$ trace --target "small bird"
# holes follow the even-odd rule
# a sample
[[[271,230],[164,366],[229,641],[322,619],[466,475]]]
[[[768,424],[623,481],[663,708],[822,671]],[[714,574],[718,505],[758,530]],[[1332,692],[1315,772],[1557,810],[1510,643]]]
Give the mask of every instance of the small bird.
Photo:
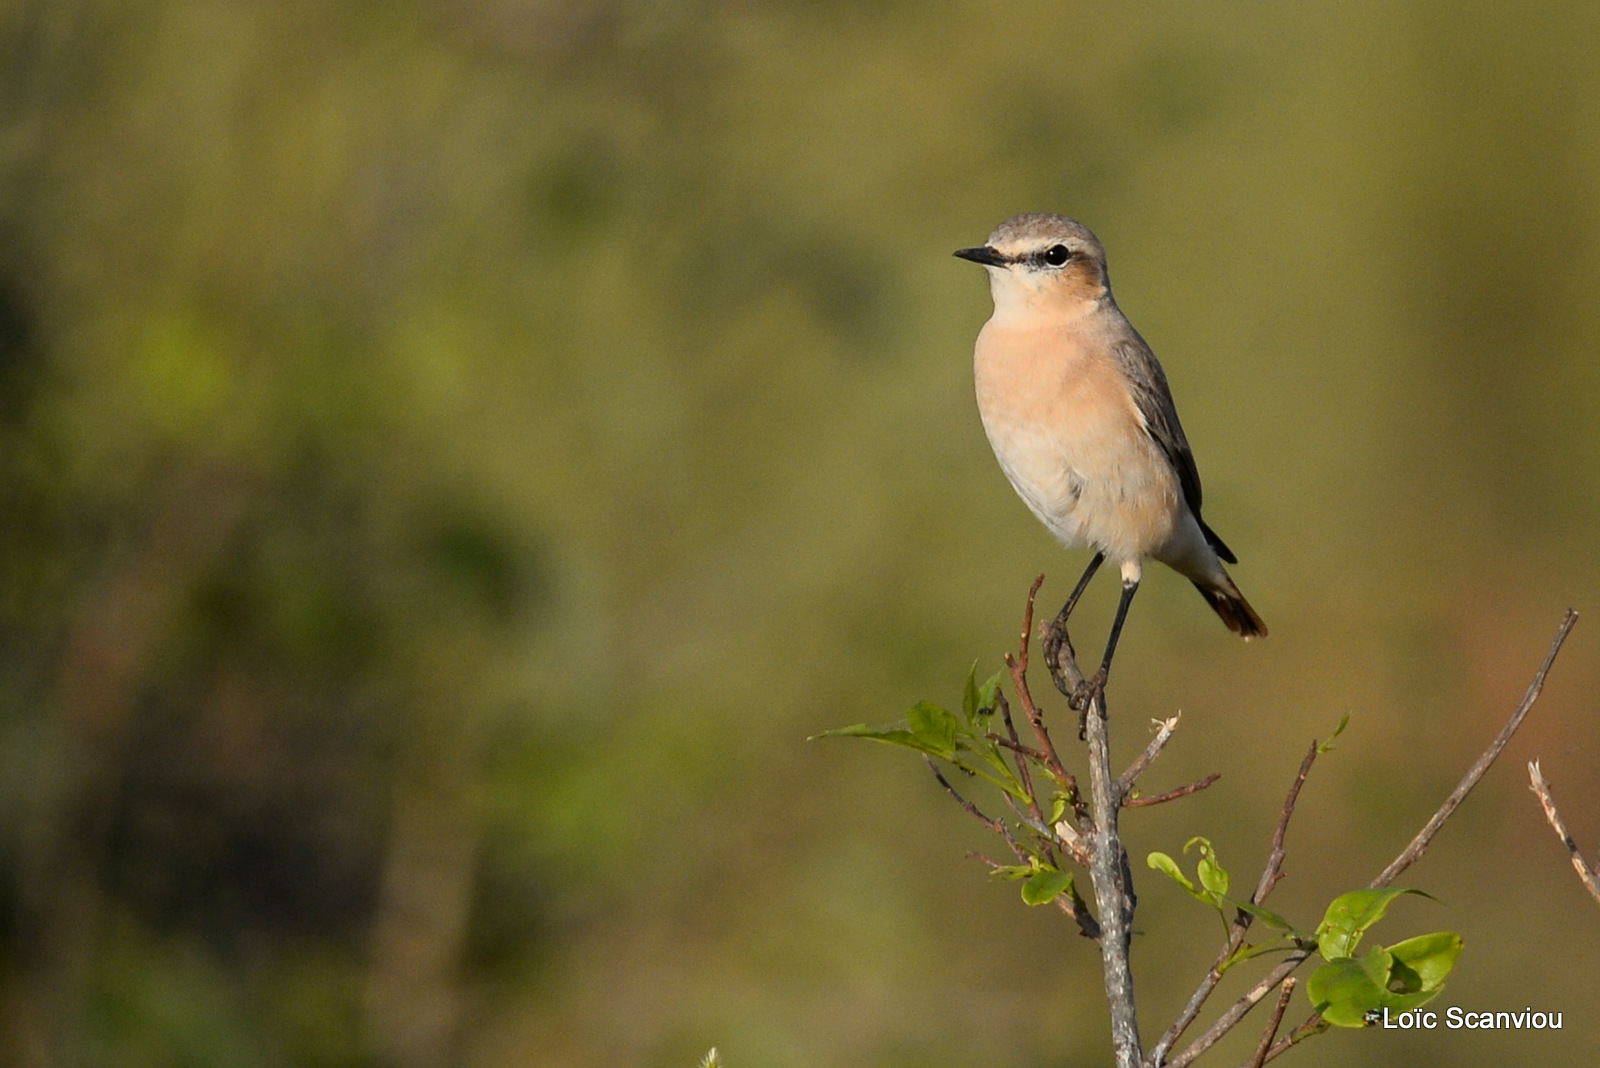
[[[1103,246],[1087,227],[1061,214],[1022,214],[999,224],[985,245],[953,253],[987,268],[995,311],[978,336],[974,355],[976,395],[983,426],[1002,469],[1027,506],[1067,548],[1092,547],[1096,553],[1058,618],[1060,629],[1100,565],[1108,559],[1121,567],[1122,595],[1101,667],[1074,695],[1073,706],[1081,708],[1103,691],[1122,626],[1142,576],[1142,560],[1155,558],[1191,580],[1226,625],[1245,640],[1268,633],[1223,566],[1238,559],[1201,517],[1202,485],[1160,363],[1117,305],[1111,291]]]

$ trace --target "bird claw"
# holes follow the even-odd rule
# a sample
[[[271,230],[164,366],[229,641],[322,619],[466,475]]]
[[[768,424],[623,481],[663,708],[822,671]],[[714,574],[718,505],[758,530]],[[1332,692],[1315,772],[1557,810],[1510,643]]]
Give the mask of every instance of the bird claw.
[[[1043,628],[1041,637],[1046,667],[1058,691],[1070,699],[1072,694],[1067,677],[1068,666],[1075,662],[1075,650],[1062,617],[1058,617]]]
[[[1064,644],[1070,648],[1067,634],[1059,619],[1053,621],[1044,628],[1042,635],[1042,645],[1045,656],[1046,665],[1052,672],[1056,670],[1059,663],[1059,654]]]
[[[1075,711],[1086,713],[1092,702],[1103,695],[1107,679],[1107,671],[1102,667],[1095,675],[1080,682],[1069,699],[1069,706]]]

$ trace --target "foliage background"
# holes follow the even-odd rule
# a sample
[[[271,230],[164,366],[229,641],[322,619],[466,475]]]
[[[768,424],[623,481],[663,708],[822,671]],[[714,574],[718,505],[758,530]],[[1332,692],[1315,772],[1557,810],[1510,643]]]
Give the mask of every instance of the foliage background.
[[[1578,3],[1120,5],[692,0],[7,0],[0,14],[0,1033],[6,1063],[125,1065],[690,1065],[715,1042],[730,1065],[1099,1065],[1109,1053],[1093,949],[962,857],[984,839],[913,760],[868,746],[803,742],[826,726],[891,719],[922,696],[953,703],[970,662],[994,670],[1037,570],[1057,601],[1081,568],[1034,524],[993,465],[970,401],[970,343],[989,306],[981,276],[948,256],[1018,210],[1066,210],[1107,243],[1120,301],[1164,360],[1207,483],[1208,516],[1244,559],[1235,575],[1274,630],[1267,643],[1234,642],[1181,580],[1156,574],[1129,624],[1112,697],[1122,751],[1142,743],[1146,719],[1182,708],[1185,726],[1148,786],[1224,773],[1204,796],[1128,819],[1135,856],[1208,832],[1236,874],[1256,870],[1302,747],[1351,712],[1353,726],[1307,787],[1275,907],[1309,924],[1332,894],[1367,881],[1433,808],[1517,700],[1565,607],[1600,608],[1600,304],[1600,7]],[[1599,920],[1527,792],[1521,762],[1539,755],[1582,842],[1600,836],[1597,635],[1584,623],[1523,735],[1408,879],[1443,902],[1402,901],[1377,935],[1455,928],[1468,947],[1442,1003],[1565,1011],[1561,1033],[1332,1034],[1294,1055],[1299,1065],[1495,1065],[1580,1060],[1600,1046]],[[1148,1042],[1181,1003],[1213,950],[1215,920],[1146,874],[1135,960]],[[1114,598],[1105,582],[1087,609],[1103,628]],[[1215,1058],[1244,1058],[1254,1027]]]

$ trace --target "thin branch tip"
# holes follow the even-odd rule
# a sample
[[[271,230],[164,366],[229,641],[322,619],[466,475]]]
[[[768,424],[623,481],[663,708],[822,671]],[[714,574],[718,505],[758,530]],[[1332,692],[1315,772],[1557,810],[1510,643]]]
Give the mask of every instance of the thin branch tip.
[[[1591,866],[1583,856],[1575,840],[1569,832],[1557,807],[1548,781],[1544,778],[1538,760],[1529,761],[1530,788],[1538,798],[1546,819],[1568,852],[1570,861],[1582,884],[1600,904],[1600,861]]]
[[[1290,975],[1282,981],[1280,995],[1252,1059],[1247,1063],[1246,1068],[1262,1068],[1269,1057],[1278,1030],[1296,984],[1296,979]]]
[[[1438,832],[1507,746],[1540,696],[1548,674],[1578,618],[1578,613],[1569,607],[1539,668],[1520,702],[1502,729],[1430,819],[1395,860],[1368,885],[1372,888],[1385,887],[1420,858]]]
[[[1221,772],[1214,772],[1202,779],[1167,791],[1163,793],[1146,797],[1124,797],[1122,805],[1130,808],[1151,806],[1164,803],[1194,794],[1211,786],[1221,778]]]

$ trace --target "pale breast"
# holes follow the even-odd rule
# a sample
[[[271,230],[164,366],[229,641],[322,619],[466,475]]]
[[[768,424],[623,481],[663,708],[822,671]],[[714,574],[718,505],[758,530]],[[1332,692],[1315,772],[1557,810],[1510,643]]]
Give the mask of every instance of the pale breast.
[[[1023,329],[990,321],[980,335],[975,352],[975,380],[978,406],[988,438],[1004,472],[1030,509],[1068,546],[1094,546],[1116,561],[1148,556],[1171,537],[1179,510],[1178,484],[1168,461],[1149,437],[1114,362],[1083,322]]]

